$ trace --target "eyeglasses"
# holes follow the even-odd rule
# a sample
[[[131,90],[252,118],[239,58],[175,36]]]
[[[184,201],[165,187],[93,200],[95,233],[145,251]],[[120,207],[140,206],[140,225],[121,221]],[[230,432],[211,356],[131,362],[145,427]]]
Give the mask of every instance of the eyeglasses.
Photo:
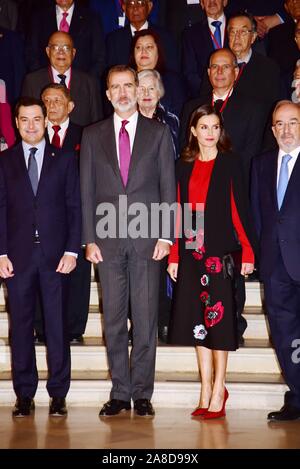
[[[250,33],[251,33],[255,32],[252,30],[240,29],[242,30],[237,30],[229,28],[228,31],[228,36],[233,38],[237,35],[244,38],[245,37]]]
[[[154,86],[146,87],[141,86],[140,85],[139,90],[142,94],[153,94],[157,92],[158,91],[157,88],[153,87]]]
[[[220,68],[222,72],[231,70],[231,69],[236,67],[236,65],[228,64],[218,65],[220,64],[211,64],[209,67],[210,70],[213,71],[218,71]]]
[[[124,4],[130,8],[139,7],[145,7],[148,2],[148,0],[125,0]]]
[[[274,126],[278,131],[283,130],[287,125],[291,130],[295,130],[300,123],[298,120],[292,120],[288,122],[278,121],[274,124]]]
[[[62,51],[66,53],[71,51],[72,49],[72,47],[66,44],[62,45],[54,44],[49,44],[48,47],[54,51],[57,52]]]

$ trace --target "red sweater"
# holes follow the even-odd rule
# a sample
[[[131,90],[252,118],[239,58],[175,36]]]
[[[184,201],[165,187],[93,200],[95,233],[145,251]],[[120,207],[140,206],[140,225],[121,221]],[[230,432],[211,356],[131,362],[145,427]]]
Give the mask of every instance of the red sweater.
[[[206,162],[196,159],[189,183],[189,199],[191,207],[191,210],[196,210],[196,204],[202,203],[205,206],[208,189],[212,171],[214,166],[215,159]],[[231,190],[231,209],[233,224],[238,236],[238,238],[242,247],[242,263],[254,263],[254,254],[241,222],[236,206],[233,194]],[[168,263],[179,263],[179,253],[178,238],[171,248]],[[177,188],[177,202],[180,203],[180,196],[179,185]],[[176,224],[179,227],[180,221],[177,217]]]

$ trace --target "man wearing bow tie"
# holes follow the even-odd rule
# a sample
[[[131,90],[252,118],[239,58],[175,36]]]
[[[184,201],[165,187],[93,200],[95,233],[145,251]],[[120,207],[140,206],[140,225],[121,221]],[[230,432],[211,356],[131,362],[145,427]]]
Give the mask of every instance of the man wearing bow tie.
[[[17,399],[13,414],[14,418],[30,415],[34,407],[33,399],[38,385],[38,375],[35,358],[34,339],[34,318],[37,293],[40,288],[43,303],[49,372],[47,387],[51,400],[49,414],[59,416],[66,414],[65,400],[70,384],[70,351],[68,339],[66,305],[68,289],[68,275],[75,267],[81,240],[81,214],[79,181],[77,163],[73,154],[67,154],[46,144],[44,136],[47,123],[45,106],[39,101],[33,98],[21,98],[16,108],[16,122],[22,141],[16,146],[3,152],[0,161],[0,274],[7,284],[10,307],[11,343],[13,384]]]

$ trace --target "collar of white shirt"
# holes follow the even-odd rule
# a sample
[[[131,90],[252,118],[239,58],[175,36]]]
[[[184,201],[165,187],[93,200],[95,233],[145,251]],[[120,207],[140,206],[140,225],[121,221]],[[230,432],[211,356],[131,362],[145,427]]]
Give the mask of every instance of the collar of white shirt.
[[[60,83],[61,79],[58,76],[58,74],[60,74],[55,68],[51,66],[52,74],[53,78],[55,83]],[[66,76],[66,80],[65,80],[67,88],[69,85],[71,77],[71,67],[65,71],[64,74]]]
[[[61,140],[61,142],[64,137],[69,125],[69,116],[64,122],[59,124],[60,128],[58,134]],[[52,127],[56,124],[54,124],[48,120],[47,129],[50,143],[51,141],[52,143],[52,137],[53,139],[54,131]]]
[[[57,5],[56,4],[56,9],[57,27],[59,31],[59,26],[61,21],[63,17],[64,10]],[[67,21],[70,26],[71,22],[74,10],[75,4],[74,2],[71,7],[67,10],[68,15],[66,18]]]
[[[147,20],[143,25],[139,30],[139,31],[148,29],[149,27],[149,23]],[[134,35],[137,30],[132,24],[130,24],[131,32],[132,36],[134,36]]]

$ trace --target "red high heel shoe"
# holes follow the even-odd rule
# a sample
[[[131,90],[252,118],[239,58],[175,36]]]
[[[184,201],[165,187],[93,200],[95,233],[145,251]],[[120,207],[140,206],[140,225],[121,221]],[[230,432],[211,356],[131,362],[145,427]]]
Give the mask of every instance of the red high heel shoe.
[[[224,398],[222,407],[220,411],[215,411],[217,412],[211,411],[207,411],[206,413],[202,414],[202,419],[215,419],[223,417],[226,415],[225,406],[227,400],[229,396],[229,394],[225,386]]]
[[[199,407],[195,409],[191,414],[193,416],[201,416],[207,412],[208,408],[203,408]]]

